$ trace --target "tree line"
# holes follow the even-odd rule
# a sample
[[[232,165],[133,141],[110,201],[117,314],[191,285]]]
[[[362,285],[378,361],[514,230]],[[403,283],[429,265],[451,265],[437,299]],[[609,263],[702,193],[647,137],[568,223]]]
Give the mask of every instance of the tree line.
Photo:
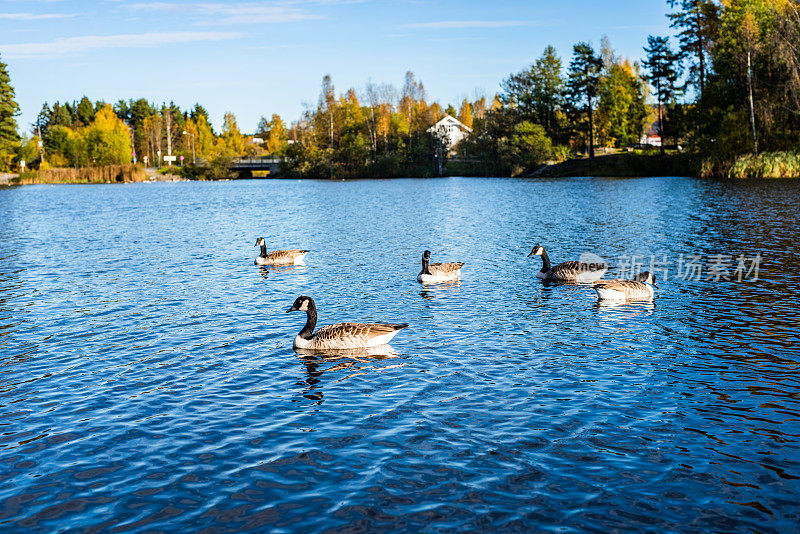
[[[17,132],[14,116],[19,113],[4,64],[0,62],[0,94],[5,90],[6,98],[0,97],[0,154],[0,170],[9,170],[22,159],[29,168],[75,167],[97,166],[137,162],[155,166],[165,164],[165,157],[170,155],[181,158],[187,168],[213,178],[226,177],[229,160],[236,157],[280,153],[286,143],[286,125],[277,114],[269,120],[262,118],[255,136],[247,136],[240,131],[236,117],[230,111],[224,115],[222,129],[218,134],[211,125],[208,113],[199,103],[190,110],[183,110],[173,103],[156,105],[143,98],[118,101],[112,105],[102,101],[92,101],[86,96],[77,101],[45,103],[31,128],[31,136],[21,136]],[[254,137],[263,142],[257,144],[252,142]]]
[[[504,79],[496,96],[477,95],[447,106],[430,100],[422,82],[408,71],[400,89],[388,84],[367,83],[363,88],[336,93],[331,76],[323,77],[318,101],[289,125],[277,115],[262,117],[253,136],[243,136],[232,113],[226,114],[219,134],[211,127],[207,111],[199,104],[186,111],[171,103],[156,105],[144,99],[120,101],[112,105],[87,99],[43,106],[29,138],[20,139],[13,117],[19,112],[4,64],[0,63],[0,168],[9,169],[17,158],[54,166],[79,166],[129,162],[134,155],[152,165],[167,153],[183,155],[186,161],[201,161],[210,171],[225,174],[225,162],[236,156],[269,154],[285,157],[284,171],[290,176],[325,178],[383,176],[423,176],[435,174],[442,145],[428,130],[445,115],[452,115],[473,130],[456,148],[458,171],[480,174],[513,175],[528,172],[544,162],[582,156],[593,158],[597,147],[617,148],[637,146],[644,130],[653,123],[661,139],[660,155],[681,147],[711,162],[730,162],[743,153],[798,150],[800,140],[800,5],[797,0],[666,0],[672,11],[667,16],[676,36],[651,35],[643,45],[641,61],[618,56],[605,36],[597,50],[588,42],[575,43],[568,58],[562,59],[554,47],[548,45],[530,65]]]
[[[249,153],[246,138],[239,129],[236,117],[231,113],[225,113],[221,133],[215,133],[210,123],[208,113],[199,103],[190,110],[182,110],[172,102],[158,106],[143,99],[120,100],[112,105],[101,101],[93,102],[84,96],[80,101],[50,104],[45,103],[33,126],[35,141],[42,140],[45,161],[52,166],[83,166],[128,163],[134,159],[155,166],[162,164],[166,155],[182,157],[188,166],[200,160],[205,162],[229,159]],[[112,146],[119,150],[110,150]]]

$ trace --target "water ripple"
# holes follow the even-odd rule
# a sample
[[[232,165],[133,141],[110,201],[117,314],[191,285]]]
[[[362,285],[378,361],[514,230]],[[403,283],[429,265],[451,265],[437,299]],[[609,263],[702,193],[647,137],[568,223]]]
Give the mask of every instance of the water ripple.
[[[11,532],[78,530],[90,532],[191,530],[200,532],[521,531],[793,531],[800,522],[800,356],[798,327],[797,183],[715,182],[666,177],[640,180],[586,179],[521,180],[473,179],[369,181],[336,183],[267,181],[23,187],[0,190],[0,461],[0,529]],[[525,256],[536,242],[547,246],[554,261],[574,259],[587,250],[615,260],[623,255],[762,255],[759,281],[662,280],[656,302],[612,306],[598,302],[589,287],[544,285],[533,277],[540,264]],[[304,319],[283,312],[300,293],[315,296],[322,324],[346,320],[409,322],[386,353],[309,354],[292,350],[291,341]],[[258,269],[252,265],[254,237],[263,235],[270,246],[311,248],[306,266]],[[439,261],[465,261],[461,282],[422,288],[414,280],[425,248]]]

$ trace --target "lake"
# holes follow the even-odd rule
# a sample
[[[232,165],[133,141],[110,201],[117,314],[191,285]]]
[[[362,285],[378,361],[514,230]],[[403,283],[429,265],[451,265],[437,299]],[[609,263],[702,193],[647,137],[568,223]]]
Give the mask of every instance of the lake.
[[[5,532],[65,531],[228,532],[522,531],[790,532],[800,523],[800,258],[800,182],[726,182],[666,177],[639,179],[413,179],[340,182],[270,181],[21,187],[0,190],[0,528]],[[555,263],[596,253],[613,265],[606,278],[653,267],[659,287],[655,302],[612,306],[599,302],[590,286],[544,284],[535,277],[542,259],[526,257],[536,243],[544,246]],[[385,355],[296,354],[291,342],[306,320],[303,313],[284,314],[299,294],[315,297],[321,325],[342,321],[408,322]],[[465,261],[461,283],[423,287],[415,281],[423,250],[432,250],[432,261]],[[270,248],[310,248],[305,267],[263,270],[253,265],[259,235]]]

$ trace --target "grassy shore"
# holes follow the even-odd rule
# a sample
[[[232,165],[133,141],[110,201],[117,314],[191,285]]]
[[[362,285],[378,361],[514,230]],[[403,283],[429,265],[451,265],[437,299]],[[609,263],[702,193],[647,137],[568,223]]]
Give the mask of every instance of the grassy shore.
[[[800,152],[793,151],[785,152],[768,152],[755,155],[751,154],[744,155],[734,159],[709,159],[703,162],[700,173],[701,177],[724,177],[733,179],[756,178],[778,179],[783,178],[800,178]]]
[[[745,178],[800,178],[800,151],[790,151],[745,155],[734,158],[702,158],[694,154],[673,152],[665,155],[624,152],[598,156],[593,161],[587,158],[573,159],[550,165],[544,165],[524,176],[529,177],[572,177],[576,176],[617,177],[683,176],[693,177],[738,179]],[[3,175],[0,185],[112,183],[138,182],[156,179],[178,179],[179,176],[165,175],[151,171],[147,172],[141,166],[129,164],[79,168],[58,168],[27,172],[18,176]],[[445,174],[463,176],[483,176],[485,171],[477,161],[463,162],[454,161],[448,163]]]
[[[55,184],[117,183],[146,181],[148,177],[143,168],[132,164],[127,165],[112,165],[96,167],[74,168],[57,168],[26,172],[8,179],[8,185]]]

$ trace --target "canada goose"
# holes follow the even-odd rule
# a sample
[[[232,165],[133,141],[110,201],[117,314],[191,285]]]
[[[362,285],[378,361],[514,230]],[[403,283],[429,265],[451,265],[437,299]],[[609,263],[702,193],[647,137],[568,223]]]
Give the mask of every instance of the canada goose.
[[[302,264],[305,256],[310,250],[291,249],[293,250],[278,250],[267,253],[265,241],[263,237],[259,237],[254,246],[261,246],[261,254],[255,260],[255,265],[265,266],[266,265],[287,265]]]
[[[542,257],[543,266],[541,270],[537,272],[536,276],[541,279],[549,281],[580,282],[591,282],[602,277],[609,267],[603,263],[590,263],[575,261],[569,261],[560,263],[554,266],[551,265],[548,255],[542,246],[535,245],[528,257],[537,255]]]
[[[636,276],[631,280],[622,280],[618,279],[610,280],[599,280],[594,283],[593,287],[597,293],[599,299],[619,301],[628,300],[652,300],[654,296],[654,288],[658,288],[654,275],[648,271],[644,271]]]
[[[317,312],[315,304],[312,298],[307,296],[298,296],[291,308],[285,312],[300,311],[307,311],[307,322],[303,328],[296,337],[293,345],[295,349],[323,350],[328,349],[356,349],[387,344],[401,329],[407,328],[409,324],[361,323],[339,323],[323,327],[314,332],[317,320]]]
[[[428,263],[432,252],[425,250],[422,257],[422,269],[417,278],[418,282],[425,284],[459,280],[460,276],[460,269],[464,264],[463,262],[445,263]]]

